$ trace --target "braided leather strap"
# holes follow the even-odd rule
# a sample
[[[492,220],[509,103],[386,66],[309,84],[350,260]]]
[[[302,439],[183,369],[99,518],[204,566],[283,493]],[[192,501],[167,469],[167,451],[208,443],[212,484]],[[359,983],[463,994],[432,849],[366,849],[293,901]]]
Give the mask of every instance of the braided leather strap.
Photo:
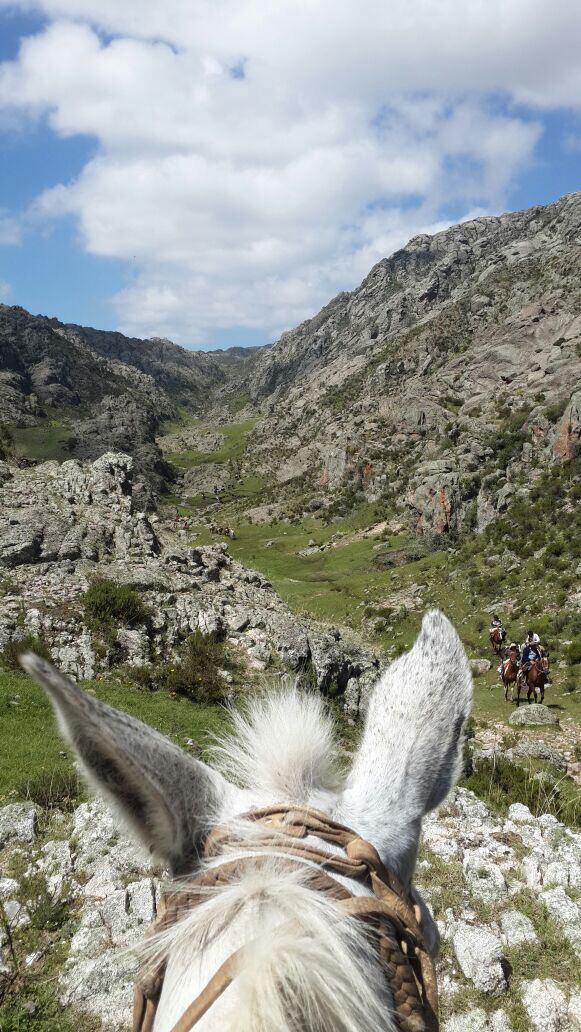
[[[438,1000],[435,968],[421,932],[419,906],[413,903],[399,879],[384,867],[374,847],[351,830],[316,810],[293,806],[278,805],[250,812],[242,818],[265,826],[264,835],[252,836],[250,848],[269,852],[243,856],[205,869],[183,887],[168,894],[148,934],[153,935],[173,925],[203,899],[205,889],[231,883],[251,866],[256,868],[271,861],[273,855],[278,856],[280,863],[296,868],[297,861],[308,863],[308,878],[311,888],[329,895],[336,900],[343,918],[353,917],[368,922],[376,937],[378,955],[394,1000],[394,1017],[401,1032],[438,1032]],[[171,1031],[189,1032],[230,984],[245,950],[244,946],[228,957]],[[133,1032],[151,1032],[165,974],[165,960],[140,978],[135,989]],[[238,838],[228,827],[216,826],[207,837],[205,851],[207,859],[219,855],[225,846],[249,850],[249,841]],[[373,892],[373,896],[354,896],[329,874],[330,869],[335,873],[362,881]],[[330,853],[302,840],[309,835],[315,836],[342,849],[342,853]]]

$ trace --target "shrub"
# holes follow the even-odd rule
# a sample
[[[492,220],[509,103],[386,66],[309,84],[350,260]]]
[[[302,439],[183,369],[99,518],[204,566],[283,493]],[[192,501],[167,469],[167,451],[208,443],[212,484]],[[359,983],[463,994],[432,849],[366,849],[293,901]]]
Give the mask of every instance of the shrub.
[[[87,623],[106,628],[119,623],[130,627],[149,622],[150,611],[136,590],[130,586],[105,578],[95,578],[82,598],[82,605]]]
[[[545,410],[545,416],[550,423],[556,423],[564,413],[570,399],[566,398],[565,399],[561,399],[548,406]]]
[[[578,636],[571,642],[566,651],[566,658],[569,665],[573,666],[581,663],[581,636]]]
[[[30,651],[35,653],[45,659],[51,661],[52,658],[48,646],[42,637],[29,634],[22,638],[9,641],[0,652],[0,666],[8,670],[21,671],[19,658],[22,654]]]
[[[17,791],[20,798],[32,801],[46,810],[57,809],[69,812],[75,809],[86,797],[84,787],[75,771],[60,771],[56,770],[49,775],[41,774],[29,779],[18,786]]]
[[[512,803],[519,802],[527,806],[536,817],[548,812],[565,823],[574,826],[579,826],[581,822],[581,805],[577,793],[569,795],[564,791],[566,778],[559,788],[552,782],[540,781],[535,779],[532,772],[523,767],[514,764],[504,757],[491,760],[481,758],[476,769],[463,779],[462,784],[481,798],[495,811],[505,814]]]
[[[223,701],[227,693],[228,686],[220,671],[233,666],[223,644],[197,630],[187,638],[180,648],[176,662],[167,662],[154,666],[144,666],[124,669],[124,673],[137,684],[150,690],[157,690],[161,689],[181,695],[194,702],[201,703],[218,702]]]
[[[13,438],[11,433],[6,426],[0,426],[0,460],[4,460],[8,458],[13,446]]]

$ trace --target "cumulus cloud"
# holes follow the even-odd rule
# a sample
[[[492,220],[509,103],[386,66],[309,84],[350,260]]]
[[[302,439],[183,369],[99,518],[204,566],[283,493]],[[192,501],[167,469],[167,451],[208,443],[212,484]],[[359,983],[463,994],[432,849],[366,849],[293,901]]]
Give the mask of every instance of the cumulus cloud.
[[[445,224],[445,212],[495,211],[505,205],[508,190],[531,158],[542,133],[542,116],[546,108],[579,105],[581,81],[578,56],[581,33],[581,6],[574,0],[487,0],[391,0],[313,0],[280,0],[276,5],[257,0],[99,0],[31,0],[26,4],[47,16],[47,29],[24,40],[17,60],[0,65],[0,105],[21,117],[45,118],[58,136],[88,134],[97,140],[96,152],[75,181],[58,185],[38,197],[28,218],[42,221],[74,216],[82,246],[92,253],[126,260],[135,272],[114,300],[121,328],[137,334],[165,334],[187,343],[211,342],[220,329],[241,326],[272,334],[313,312],[338,290],[353,287],[374,262],[418,232],[430,232]]]
[[[0,303],[3,303],[7,304],[11,302],[13,295],[13,290],[11,284],[5,281],[0,281]]]

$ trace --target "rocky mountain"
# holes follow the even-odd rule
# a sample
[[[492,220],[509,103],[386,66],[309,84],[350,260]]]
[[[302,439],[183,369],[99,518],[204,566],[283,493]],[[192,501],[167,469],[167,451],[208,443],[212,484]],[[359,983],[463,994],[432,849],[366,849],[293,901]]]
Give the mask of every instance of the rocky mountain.
[[[245,388],[264,416],[250,437],[244,468],[272,477],[282,486],[295,484],[328,497],[355,490],[368,497],[395,497],[415,529],[437,533],[486,525],[543,466],[579,453],[581,434],[581,192],[544,207],[463,223],[431,237],[421,235],[374,267],[358,289],[338,296],[314,317],[251,358]]]
[[[160,487],[170,472],[163,463],[154,439],[161,420],[175,417],[181,407],[196,413],[205,403],[210,388],[226,381],[225,361],[200,352],[187,351],[164,339],[139,340],[116,333],[63,324],[56,320],[32,315],[20,308],[0,305],[0,423],[9,430],[17,445],[16,452],[26,459],[73,456],[94,459],[110,448],[127,451],[134,457],[137,469],[144,482],[144,490]],[[237,365],[237,355],[230,364]]]

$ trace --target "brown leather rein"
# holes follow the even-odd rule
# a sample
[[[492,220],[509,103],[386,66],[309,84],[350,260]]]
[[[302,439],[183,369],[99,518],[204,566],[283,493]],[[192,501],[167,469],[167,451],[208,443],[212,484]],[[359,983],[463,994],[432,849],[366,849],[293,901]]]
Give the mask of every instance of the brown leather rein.
[[[309,862],[309,886],[336,899],[340,917],[366,919],[374,933],[377,953],[393,998],[393,1019],[401,1032],[438,1032],[438,1000],[435,968],[420,927],[420,910],[397,877],[385,868],[373,846],[349,829],[316,810],[291,805],[278,805],[244,814],[243,819],[264,825],[264,833],[242,842],[226,827],[216,826],[207,837],[204,853],[207,860],[215,857],[223,846],[251,849],[254,853],[205,869],[181,887],[169,892],[164,899],[148,935],[153,935],[172,926],[205,898],[204,889],[227,884],[250,867],[256,868],[280,854],[283,862],[296,868],[297,862]],[[189,1032],[233,981],[245,949],[244,945],[228,958],[174,1026],[171,1032]],[[142,969],[135,987],[133,1032],[152,1032],[166,967],[163,960],[157,967]],[[358,880],[373,891],[373,896],[355,896],[326,871]],[[341,853],[330,853],[302,841],[311,834],[341,848]],[[254,850],[267,849],[268,853],[257,855]]]

